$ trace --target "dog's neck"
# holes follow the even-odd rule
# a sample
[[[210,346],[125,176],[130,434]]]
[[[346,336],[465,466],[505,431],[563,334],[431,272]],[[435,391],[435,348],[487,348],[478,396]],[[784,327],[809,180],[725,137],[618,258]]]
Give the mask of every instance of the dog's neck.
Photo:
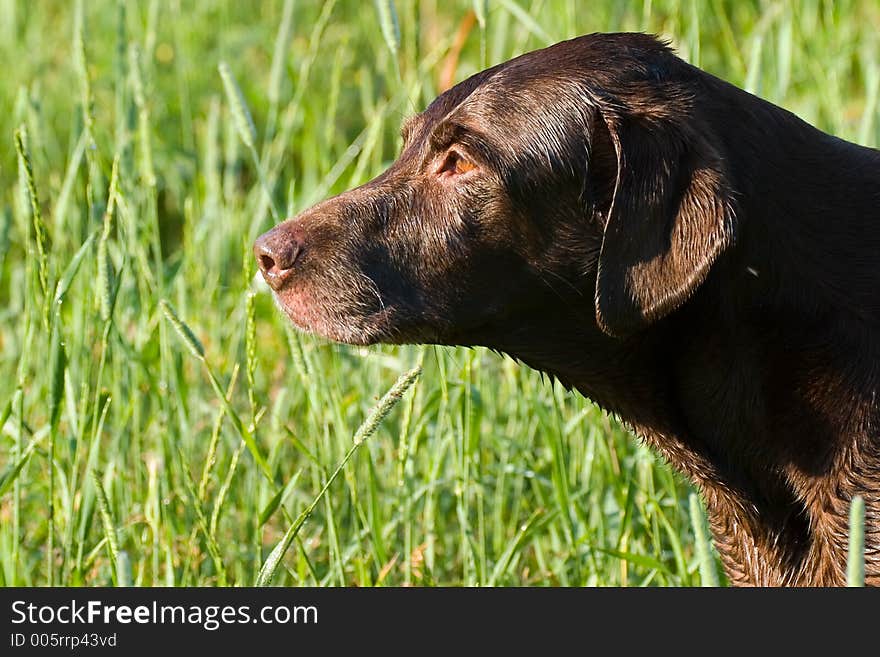
[[[595,327],[589,302],[573,300],[564,318],[553,312],[529,312],[528,323],[506,322],[501,339],[496,333],[484,342],[573,387],[632,426],[656,450],[700,487],[706,501],[718,549],[732,583],[761,585],[842,584],[845,579],[848,506],[853,495],[864,495],[868,509],[866,570],[868,583],[880,584],[880,447],[875,397],[880,388],[880,304],[880,235],[875,226],[880,219],[880,152],[850,144],[823,133],[770,104],[759,103],[766,117],[741,116],[744,131],[736,131],[737,148],[731,147],[731,170],[745,173],[734,184],[737,194],[737,233],[734,245],[718,262],[702,288],[685,306],[640,334],[622,341],[607,337]],[[803,189],[814,190],[809,199],[797,194]],[[872,206],[873,214],[855,211]],[[753,99],[743,105],[756,111]]]
[[[869,477],[880,470],[880,447],[869,431],[873,420],[870,373],[845,369],[811,339],[827,333],[825,325],[815,333],[801,326],[800,341],[791,341],[789,331],[764,314],[734,323],[728,318],[697,322],[691,317],[724,312],[701,302],[719,295],[699,295],[682,310],[647,331],[624,341],[611,338],[582,321],[546,314],[525,324],[509,324],[506,337],[485,342],[574,388],[626,422],[658,452],[699,487],[706,501],[715,540],[729,579],[739,585],[843,584],[845,577],[848,502],[854,493],[864,495],[869,508],[877,508],[880,483]],[[880,585],[880,562],[868,555],[867,580]],[[871,468],[864,473],[847,472],[847,465],[854,456]],[[867,524],[869,543],[880,540],[880,526],[875,519]],[[837,408],[824,407],[822,399],[844,400]],[[826,394],[833,386],[843,386],[835,396]],[[767,398],[767,390],[783,391]],[[582,354],[575,362],[570,354]]]

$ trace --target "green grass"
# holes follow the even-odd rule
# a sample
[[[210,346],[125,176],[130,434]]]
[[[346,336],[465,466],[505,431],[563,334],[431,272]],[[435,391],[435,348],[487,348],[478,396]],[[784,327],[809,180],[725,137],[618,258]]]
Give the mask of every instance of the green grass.
[[[399,121],[433,99],[457,30],[472,7],[479,13],[452,74],[455,80],[528,49],[589,31],[648,30],[671,38],[681,55],[843,137],[877,145],[880,7],[873,1],[736,2],[725,0],[394,2],[314,1],[243,3],[231,0],[53,3],[0,0],[0,56],[6,64],[0,101],[0,584],[238,585],[265,582],[287,585],[696,585],[715,577],[700,508],[689,503],[690,488],[615,422],[583,398],[542,380],[537,374],[484,350],[339,346],[293,332],[254,277],[250,242],[275,220],[378,174],[396,155]],[[421,364],[422,373],[407,391],[378,409],[376,403],[403,373]]]

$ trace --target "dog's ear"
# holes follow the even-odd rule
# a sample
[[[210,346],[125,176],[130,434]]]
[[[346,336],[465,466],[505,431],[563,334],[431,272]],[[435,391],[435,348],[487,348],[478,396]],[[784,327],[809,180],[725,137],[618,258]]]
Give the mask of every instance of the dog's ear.
[[[686,125],[671,122],[669,118],[654,121],[618,113],[602,113],[599,128],[608,130],[603,137],[612,150],[605,158],[607,171],[613,177],[613,189],[605,216],[604,235],[598,263],[595,297],[597,320],[601,329],[612,336],[624,337],[663,317],[680,306],[705,279],[712,264],[733,239],[734,223],[730,190],[721,155],[705,136]]]

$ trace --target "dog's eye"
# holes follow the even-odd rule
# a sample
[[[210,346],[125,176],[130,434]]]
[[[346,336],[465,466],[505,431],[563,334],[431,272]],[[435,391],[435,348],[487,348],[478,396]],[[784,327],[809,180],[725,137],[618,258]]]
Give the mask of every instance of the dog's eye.
[[[459,175],[467,172],[476,169],[476,164],[471,161],[455,150],[449,150],[442,161],[436,172],[439,175]]]

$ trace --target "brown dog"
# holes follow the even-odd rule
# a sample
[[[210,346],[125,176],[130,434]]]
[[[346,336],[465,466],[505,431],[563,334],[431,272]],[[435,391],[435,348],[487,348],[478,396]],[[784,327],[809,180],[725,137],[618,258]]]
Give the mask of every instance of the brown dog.
[[[764,585],[836,585],[845,582],[849,503],[855,494],[866,500],[866,580],[880,585],[880,241],[880,152],[828,136],[787,112],[685,63],[654,38],[639,34],[595,34],[532,52],[473,76],[439,97],[403,127],[404,149],[389,171],[358,188],[321,203],[261,236],[254,247],[261,270],[283,308],[297,326],[341,342],[482,345],[503,351],[559,379],[625,420],[673,465],[687,474],[703,491],[716,543],[731,583]]]

